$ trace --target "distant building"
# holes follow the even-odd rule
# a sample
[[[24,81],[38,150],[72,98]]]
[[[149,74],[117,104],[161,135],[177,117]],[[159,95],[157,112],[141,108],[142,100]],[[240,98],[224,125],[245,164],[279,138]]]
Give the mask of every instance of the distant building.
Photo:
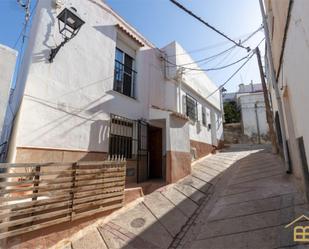
[[[239,86],[239,91],[232,93],[227,93],[223,96],[223,100],[225,103],[229,103],[233,102],[237,103],[237,109],[239,110],[241,119],[239,128],[241,131],[237,130],[237,125],[235,124],[233,125],[233,129],[238,131],[235,133],[235,139],[240,142],[241,138],[237,139],[236,136],[239,136],[241,134],[245,136],[242,139],[243,142],[264,143],[269,141],[269,130],[266,118],[266,112],[262,84],[255,84],[254,85],[252,81],[249,85],[241,84]],[[228,127],[228,125],[225,126]]]
[[[241,114],[241,123],[243,131],[243,134],[247,136],[252,142],[257,143],[262,143],[269,142],[269,130],[266,118],[266,113],[264,96],[261,84],[251,84],[245,85],[243,84],[239,85],[239,90],[237,94],[237,99]]]
[[[237,93],[235,92],[231,92],[233,93],[223,93],[223,103],[229,102],[236,101],[236,95]]]
[[[241,84],[239,85],[239,89],[237,93],[237,94],[244,93],[248,93],[263,92],[262,84],[253,84],[252,80],[251,83],[247,85],[243,84]]]

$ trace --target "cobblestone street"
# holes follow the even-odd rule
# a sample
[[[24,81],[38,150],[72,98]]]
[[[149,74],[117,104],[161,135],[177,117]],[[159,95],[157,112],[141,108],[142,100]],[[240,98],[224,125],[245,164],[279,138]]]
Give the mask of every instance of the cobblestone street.
[[[192,175],[175,184],[170,185],[140,199],[112,215],[108,221],[100,222],[81,231],[75,236],[70,239],[57,244],[55,248],[71,248],[75,249],[92,248],[230,248],[301,248],[307,245],[298,245],[293,242],[292,228],[285,229],[284,226],[303,214],[308,215],[308,207],[292,181],[292,177],[286,174],[282,164],[278,157],[271,154],[266,147],[234,146],[229,149],[215,155],[209,156],[195,163],[193,167]]]

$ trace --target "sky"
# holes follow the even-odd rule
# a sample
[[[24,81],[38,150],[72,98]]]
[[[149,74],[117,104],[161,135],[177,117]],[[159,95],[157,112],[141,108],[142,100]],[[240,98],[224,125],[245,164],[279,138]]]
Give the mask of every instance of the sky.
[[[186,51],[191,52],[190,54],[194,60],[199,60],[216,54],[232,46],[233,44],[193,18],[173,4],[168,0],[104,0],[110,6],[131,25],[156,46],[160,48],[175,40],[183,46]],[[236,40],[243,39],[259,28],[262,22],[260,12],[258,0],[177,0],[182,4],[209,23],[230,37]],[[16,0],[0,0],[0,43],[16,49],[22,54],[22,39],[18,39],[24,23],[24,10],[18,4]],[[252,79],[254,83],[260,83],[260,78],[255,55],[243,68],[225,87],[229,92],[236,91],[240,83],[248,84]],[[247,55],[246,51],[240,48],[236,48],[227,53],[210,62],[200,64],[200,67],[204,69],[215,67],[220,67],[231,63]],[[222,84],[230,75],[234,73],[237,69],[244,61],[222,70],[206,72],[210,79],[218,86]],[[253,48],[261,41],[264,36],[263,32],[261,30],[245,44]],[[32,0],[32,9],[37,0]],[[263,43],[261,49],[263,54]]]
[[[22,60],[23,53],[27,45],[27,40],[28,40],[27,36],[22,36],[23,32],[25,20],[25,10],[18,4],[17,0],[0,0],[0,43],[14,49],[18,50],[18,55],[16,64],[16,68],[13,80],[13,89],[14,87],[16,78],[18,70],[20,66]],[[32,12],[38,0],[31,0],[30,8]],[[30,21],[25,33],[27,35],[30,28],[31,23]],[[21,0],[22,2],[26,2],[25,0]]]

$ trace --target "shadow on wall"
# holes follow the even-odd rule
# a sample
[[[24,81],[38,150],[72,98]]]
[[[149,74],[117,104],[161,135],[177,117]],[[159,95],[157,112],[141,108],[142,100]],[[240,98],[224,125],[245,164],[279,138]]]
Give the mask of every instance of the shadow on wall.
[[[52,32],[54,26],[55,31],[55,33],[57,28],[58,30],[58,26],[54,24],[56,24],[56,20],[54,16],[54,13],[51,11],[52,9],[50,5],[53,7],[54,3],[53,2],[45,1],[43,5],[42,6],[41,15],[45,9],[46,14],[47,13],[50,20],[46,26],[45,32],[44,39],[42,43],[46,49],[42,50],[41,52],[35,53],[33,55],[33,60],[31,60],[35,63],[44,62],[47,64],[49,63],[48,59],[49,57],[50,51],[53,47],[48,44],[48,41],[53,37]],[[56,46],[58,44],[55,44],[55,48]]]
[[[101,33],[105,36],[109,38],[114,41],[116,40],[116,32],[115,25],[104,25],[100,26],[93,26],[94,29]]]
[[[83,129],[83,125],[90,122],[89,135],[89,140],[87,149],[89,152],[77,160],[103,160],[107,158],[109,125],[109,120],[100,119],[96,116],[103,112],[104,108],[104,104],[109,105],[109,101],[113,100],[105,100],[103,95],[96,100],[91,102],[82,108],[74,110],[68,110],[68,106],[60,106],[56,103],[52,103],[46,100],[34,97],[27,95],[30,101],[36,102],[38,104],[42,105],[47,108],[46,111],[51,113],[56,111],[64,114],[62,116],[48,122],[35,130],[35,132],[40,133],[33,138],[33,133],[28,135],[32,137],[30,142],[42,138],[47,135],[49,135],[54,130],[69,122],[69,120],[74,118],[78,118],[79,120],[67,129],[60,129],[57,135],[58,136],[63,138],[73,131],[75,129]],[[90,106],[101,100],[101,102],[103,98],[105,102],[97,105],[92,108],[86,109]]]
[[[90,161],[103,160],[107,159],[108,153],[107,154],[108,149],[109,139],[108,140],[109,126],[109,120],[98,120],[91,123],[90,128],[89,140],[88,149],[89,152],[82,158],[81,157],[80,161]],[[102,152],[102,151],[106,151],[107,152]]]
[[[61,38],[56,44],[55,35],[60,37],[59,30],[54,5],[55,5],[54,1],[42,1],[41,6],[41,14],[45,15],[43,19],[49,19],[48,23],[45,28],[44,41],[43,39],[42,44],[45,49],[43,49],[39,52],[33,54],[32,58],[33,63],[37,63],[44,62],[45,64],[49,64],[48,60],[50,53],[51,49],[54,48],[62,42]],[[112,40],[116,41],[116,30],[114,25],[107,25],[105,26],[93,26],[93,29],[101,33],[105,36]],[[90,35],[85,33],[84,36]],[[52,41],[53,45],[50,45]],[[92,1],[91,2],[98,4]],[[47,17],[46,14],[44,14],[47,13]]]

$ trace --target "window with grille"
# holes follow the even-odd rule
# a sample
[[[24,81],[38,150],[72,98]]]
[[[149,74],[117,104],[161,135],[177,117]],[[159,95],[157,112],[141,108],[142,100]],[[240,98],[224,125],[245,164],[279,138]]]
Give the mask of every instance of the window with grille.
[[[192,97],[188,95],[186,95],[186,113],[189,118],[193,121],[197,121],[197,101]]]
[[[206,114],[206,108],[204,107],[202,107],[202,123],[205,127],[207,125]]]
[[[113,115],[111,115],[110,137],[109,152],[109,153],[112,157],[113,155],[122,156],[129,159],[132,158],[136,154],[135,151],[137,140],[135,137],[136,132],[135,129],[136,129],[134,123],[130,120],[119,116]]]
[[[130,97],[135,98],[135,85],[136,71],[133,70],[134,66],[134,60],[132,57],[125,53],[121,50],[117,48],[116,49],[115,60],[114,81],[114,90],[123,94]]]

